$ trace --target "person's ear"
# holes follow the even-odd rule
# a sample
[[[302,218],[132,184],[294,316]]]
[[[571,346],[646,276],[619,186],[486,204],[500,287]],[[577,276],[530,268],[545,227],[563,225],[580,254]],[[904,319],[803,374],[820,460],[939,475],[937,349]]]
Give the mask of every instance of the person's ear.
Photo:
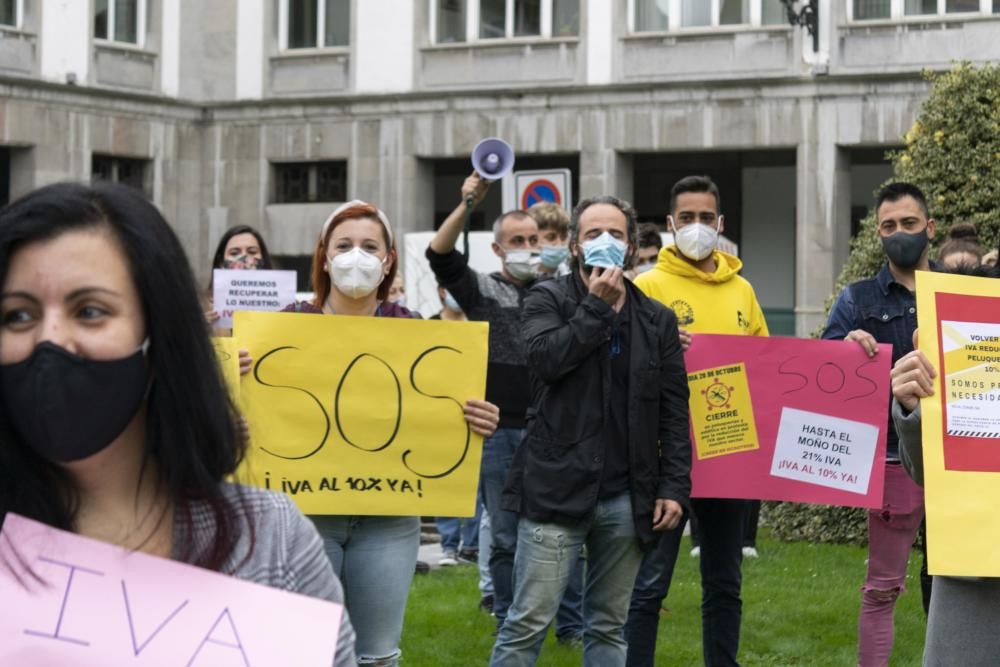
[[[928,220],[927,227],[927,234],[930,240],[934,240],[936,233],[936,221],[932,218]]]
[[[386,276],[394,265],[397,259],[397,255],[395,249],[390,249],[387,255],[385,263],[383,265],[383,275]]]
[[[725,220],[724,215],[718,215],[718,222],[717,231],[719,235],[723,234],[724,230],[724,226]]]
[[[666,225],[667,231],[672,233],[676,233],[675,225],[674,223],[674,219],[672,215],[666,215]]]
[[[502,260],[505,259],[505,252],[498,243],[494,241],[491,243],[491,247],[495,255]]]

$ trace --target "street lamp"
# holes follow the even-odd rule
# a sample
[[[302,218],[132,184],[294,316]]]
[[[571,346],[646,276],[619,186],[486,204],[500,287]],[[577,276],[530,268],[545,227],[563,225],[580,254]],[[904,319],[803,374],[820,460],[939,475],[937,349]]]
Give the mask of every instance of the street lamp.
[[[797,10],[795,8],[796,0],[780,0],[785,7],[787,16],[788,23],[793,26],[798,25],[804,26],[813,39],[813,50],[815,54],[819,52],[818,8],[819,0],[808,0],[800,3],[801,7]]]

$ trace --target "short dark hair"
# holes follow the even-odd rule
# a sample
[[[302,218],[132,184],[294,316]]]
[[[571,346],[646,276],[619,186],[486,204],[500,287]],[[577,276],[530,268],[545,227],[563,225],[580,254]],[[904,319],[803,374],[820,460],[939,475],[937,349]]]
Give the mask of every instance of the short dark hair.
[[[676,209],[677,199],[679,195],[687,193],[709,193],[714,196],[716,203],[716,212],[721,212],[721,198],[719,190],[716,184],[707,175],[692,175],[683,178],[675,183],[670,192],[670,209],[671,215]]]
[[[570,231],[569,243],[571,245],[579,241],[579,220],[585,210],[594,205],[601,204],[606,204],[616,207],[625,216],[627,223],[627,242],[631,243],[633,247],[637,247],[638,235],[637,213],[630,203],[611,195],[602,195],[584,199],[577,204],[572,213],[569,231]],[[570,255],[570,266],[575,271],[579,266],[578,257]],[[624,269],[630,269],[634,258],[626,256]]]
[[[256,239],[261,251],[261,263],[260,268],[266,270],[270,270],[274,268],[273,262],[267,246],[261,234],[255,228],[245,225],[239,225],[230,228],[224,233],[220,239],[215,252],[212,263],[213,274],[210,278],[209,283],[209,290],[212,290],[214,282],[214,269],[223,268],[225,251],[227,245],[230,239],[237,235],[248,233],[253,235]]]
[[[659,228],[655,223],[641,223],[638,228],[638,239],[637,248],[651,247],[662,248],[663,244]]]
[[[150,344],[147,360],[153,380],[148,390],[144,460],[155,465],[158,484],[174,504],[178,524],[185,527],[178,546],[183,561],[218,571],[229,560],[244,529],[250,531],[252,552],[253,526],[242,518],[246,513],[242,498],[228,499],[221,484],[235,472],[245,453],[246,443],[237,426],[239,415],[228,394],[208,332],[193,273],[179,239],[159,211],[134,188],[101,181],[92,185],[59,182],[27,194],[0,211],[0,286],[5,282],[13,257],[27,244],[50,240],[71,232],[90,229],[107,233],[121,249],[141,302]],[[11,511],[63,530],[72,530],[79,507],[79,491],[65,471],[33,450],[18,436],[4,409],[0,410],[0,521]],[[192,502],[205,502],[217,527],[209,545],[195,544],[189,519]]]
[[[925,217],[929,219],[930,216],[926,198],[922,190],[917,186],[907,182],[893,182],[882,187],[877,196],[875,210],[878,211],[883,203],[887,202],[895,202],[905,197],[911,197],[919,204]]]
[[[495,242],[499,243],[501,237],[503,222],[509,218],[516,220],[530,219],[538,225],[537,221],[528,211],[520,209],[515,209],[500,214],[495,220],[492,228]]]

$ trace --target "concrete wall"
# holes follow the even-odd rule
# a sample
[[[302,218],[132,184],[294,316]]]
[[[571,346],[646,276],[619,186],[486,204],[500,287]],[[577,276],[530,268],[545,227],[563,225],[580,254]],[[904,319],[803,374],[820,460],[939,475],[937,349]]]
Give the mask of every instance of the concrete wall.
[[[951,57],[1000,61],[999,19],[913,21],[847,25],[840,3],[824,3],[821,52],[814,55],[801,30],[777,26],[628,36],[625,3],[582,0],[581,37],[557,40],[515,40],[444,46],[430,45],[425,0],[355,1],[351,47],[291,53],[278,51],[278,0],[150,0],[144,49],[93,48],[89,3],[35,0],[22,31],[0,31],[0,145],[11,146],[11,196],[55,180],[89,178],[93,152],[151,159],[152,197],[177,228],[202,278],[215,240],[226,226],[240,222],[261,226],[276,254],[309,254],[324,213],[336,203],[289,205],[274,203],[273,163],[285,161],[347,160],[349,195],[378,201],[402,232],[428,229],[434,213],[434,159],[465,158],[480,137],[495,135],[507,138],[521,155],[578,155],[579,197],[613,191],[630,199],[634,193],[634,154],[781,149],[795,152],[795,167],[752,168],[744,174],[743,249],[749,278],[757,284],[765,307],[795,307],[798,333],[809,333],[822,319],[823,306],[846,253],[853,178],[850,154],[854,148],[895,145],[912,123],[928,90],[919,67],[947,67]],[[374,30],[387,20],[385,39],[357,38]],[[77,75],[77,87],[64,86],[68,73]]]

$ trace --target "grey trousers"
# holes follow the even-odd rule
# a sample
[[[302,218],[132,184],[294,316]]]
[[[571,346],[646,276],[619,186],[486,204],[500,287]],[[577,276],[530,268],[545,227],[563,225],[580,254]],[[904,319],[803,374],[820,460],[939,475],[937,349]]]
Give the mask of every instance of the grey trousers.
[[[998,665],[1000,656],[1000,578],[959,578],[935,575],[929,613],[923,664],[927,667],[973,667]]]

